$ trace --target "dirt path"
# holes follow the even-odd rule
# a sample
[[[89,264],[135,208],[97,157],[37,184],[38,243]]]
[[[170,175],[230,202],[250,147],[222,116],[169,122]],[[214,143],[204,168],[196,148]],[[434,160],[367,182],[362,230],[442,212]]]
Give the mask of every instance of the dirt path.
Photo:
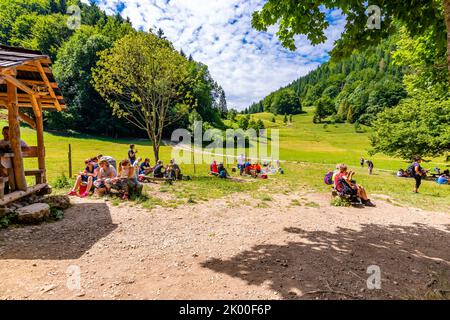
[[[330,208],[328,196],[324,195],[307,195],[299,193],[290,195],[275,195],[272,201],[263,201],[241,196],[172,209],[157,208],[150,212],[136,207],[115,207],[100,200],[76,200],[75,205],[66,212],[66,218],[58,223],[0,231],[0,299],[190,299],[308,299],[323,298],[360,299],[423,297],[428,290],[442,288],[443,282],[450,274],[450,215],[398,207],[379,201],[376,209]],[[366,281],[369,276],[366,272],[370,264],[381,267],[382,290],[368,290]],[[67,283],[71,266],[77,266],[81,272],[81,290],[68,290]]]

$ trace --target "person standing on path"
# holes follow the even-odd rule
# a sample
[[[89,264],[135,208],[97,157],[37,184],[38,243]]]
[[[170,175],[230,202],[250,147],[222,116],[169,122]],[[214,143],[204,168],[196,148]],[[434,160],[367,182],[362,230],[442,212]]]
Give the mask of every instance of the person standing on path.
[[[135,145],[133,144],[129,146],[131,147],[130,148],[128,152],[128,157],[131,164],[132,166],[135,163],[136,159],[136,155],[138,152],[139,151],[135,150]]]
[[[420,157],[416,157],[411,169],[412,169],[412,175],[414,178],[416,182],[414,191],[412,192],[417,193],[419,193],[419,189],[422,183],[422,178],[424,177],[425,173],[425,172],[421,166],[422,160],[422,158]]]
[[[361,156],[360,162],[361,168],[364,168],[365,159],[362,157]]]
[[[371,160],[367,160],[364,162],[366,162],[368,167],[369,173],[369,175],[372,175],[373,174],[374,164]]]

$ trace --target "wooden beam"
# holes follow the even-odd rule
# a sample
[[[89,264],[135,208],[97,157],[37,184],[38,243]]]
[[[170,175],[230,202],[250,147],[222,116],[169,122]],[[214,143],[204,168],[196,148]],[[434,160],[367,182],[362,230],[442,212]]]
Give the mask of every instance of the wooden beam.
[[[23,71],[34,72],[38,73],[39,72],[38,68],[34,65],[34,66],[21,65],[16,67],[17,71]],[[45,73],[51,73],[51,69],[47,67],[43,67]]]
[[[40,100],[38,100],[39,106],[38,104],[39,114],[36,114],[36,130],[37,136],[38,158],[38,166],[40,170],[43,170],[43,175],[37,178],[37,184],[42,183],[46,183],[46,174],[45,155],[44,132],[43,119],[41,109],[42,111]]]
[[[26,84],[33,85],[45,85],[46,87],[46,83],[42,81],[32,80],[18,79],[21,81]],[[51,82],[50,84],[53,89],[57,89],[58,88],[58,84],[55,82]]]
[[[10,67],[6,68],[0,69],[0,74],[3,75],[7,75],[16,76],[17,74],[17,70],[16,68],[18,67]]]
[[[20,119],[29,125],[34,129],[36,129],[36,123],[32,118],[25,114],[19,111],[19,115]]]
[[[29,95],[33,95],[36,94],[32,89],[25,84],[18,80],[14,77],[9,75],[3,75],[3,78],[8,82],[11,84],[12,84],[23,91],[29,94]],[[16,94],[17,96],[17,93]]]
[[[24,100],[31,102],[31,99],[29,94],[25,93],[21,93],[17,94],[19,101]],[[45,98],[42,98],[42,96],[38,93],[35,94],[35,95],[41,98],[48,101],[48,102],[53,103],[53,98],[49,98],[48,96],[45,96]],[[0,91],[0,98],[4,98],[8,96],[7,95],[6,93],[1,93]],[[58,99],[61,100],[64,98],[61,96],[57,96]]]
[[[26,191],[27,187],[26,178],[24,172],[24,166],[22,157],[21,142],[20,128],[19,121],[19,108],[17,104],[17,87],[12,83],[8,81],[7,88],[8,99],[7,103],[8,107],[9,136],[9,140],[11,147],[13,154],[14,152],[13,164],[15,179],[16,190],[17,189],[21,191]]]
[[[19,191],[13,192],[4,196],[4,198],[0,200],[0,206],[3,206],[10,203],[18,200],[22,198],[30,195],[44,189],[48,187],[48,184],[44,183],[40,184],[30,187],[23,191]]]
[[[55,99],[55,105],[58,111],[61,111],[62,109],[59,102],[57,97],[52,87],[51,86],[50,82],[42,66],[40,61],[38,61],[37,60],[36,65],[40,73],[43,80],[47,86],[51,97]]]

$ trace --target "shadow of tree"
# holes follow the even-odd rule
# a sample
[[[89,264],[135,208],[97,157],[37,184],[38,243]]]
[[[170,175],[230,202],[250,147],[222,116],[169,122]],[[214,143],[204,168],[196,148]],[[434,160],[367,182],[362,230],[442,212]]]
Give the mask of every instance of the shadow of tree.
[[[400,226],[384,226],[371,224],[361,226],[361,231],[339,228],[333,233],[322,231],[307,231],[296,228],[288,228],[283,231],[290,235],[289,239],[298,237],[298,241],[289,241],[285,245],[271,244],[258,245],[229,259],[211,259],[202,263],[202,267],[246,281],[248,285],[265,285],[268,289],[278,292],[283,299],[309,299],[314,298],[329,299],[390,299],[423,298],[429,290],[436,289],[449,279],[450,271],[450,228],[446,225],[447,231],[419,224],[410,227]],[[368,290],[367,279],[371,276],[367,273],[368,267],[374,265],[381,267],[382,290]]]
[[[17,259],[30,260],[34,259],[51,260],[65,260],[78,259],[96,243],[101,239],[105,237],[115,230],[118,226],[113,224],[109,209],[106,204],[96,203],[90,203],[86,204],[77,204],[66,210],[64,219],[58,222],[13,229],[12,228],[0,231],[0,259]]]

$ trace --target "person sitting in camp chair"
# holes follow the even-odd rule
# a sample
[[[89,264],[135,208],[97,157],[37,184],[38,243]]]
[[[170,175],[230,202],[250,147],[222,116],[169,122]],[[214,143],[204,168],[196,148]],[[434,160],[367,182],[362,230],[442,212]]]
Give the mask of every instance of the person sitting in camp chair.
[[[366,206],[374,207],[374,205],[369,199],[365,189],[361,186],[357,184],[353,179],[355,173],[351,171],[347,171],[348,169],[346,165],[341,165],[339,169],[339,173],[335,177],[334,183],[334,187],[339,196],[350,199],[350,201],[355,202],[361,202]]]
[[[84,198],[88,196],[92,188],[94,183],[97,179],[97,176],[99,172],[99,168],[97,164],[91,159],[87,159],[85,162],[86,167],[84,171],[79,173],[74,186],[71,190],[68,195],[71,196],[76,196],[78,191],[83,183],[87,183],[86,191],[80,192],[80,198]]]
[[[154,178],[164,178],[164,174],[163,169],[164,169],[163,162],[160,160],[159,159],[153,171]]]

